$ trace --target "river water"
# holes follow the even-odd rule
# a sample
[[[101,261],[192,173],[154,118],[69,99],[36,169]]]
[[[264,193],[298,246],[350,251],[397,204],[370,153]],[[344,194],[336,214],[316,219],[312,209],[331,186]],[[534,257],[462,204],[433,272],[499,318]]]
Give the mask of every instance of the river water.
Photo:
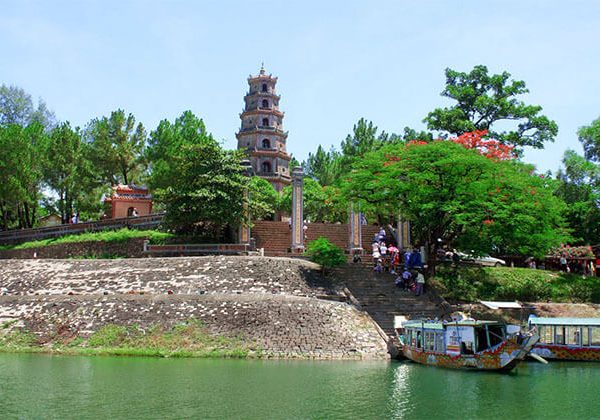
[[[85,357],[14,354],[0,354],[0,418],[186,418],[313,419],[318,418],[367,419],[407,418],[411,419],[452,418],[600,418],[600,364],[584,363],[554,363],[546,366],[533,362],[520,365],[514,373],[508,374],[447,370],[400,362],[329,362]]]

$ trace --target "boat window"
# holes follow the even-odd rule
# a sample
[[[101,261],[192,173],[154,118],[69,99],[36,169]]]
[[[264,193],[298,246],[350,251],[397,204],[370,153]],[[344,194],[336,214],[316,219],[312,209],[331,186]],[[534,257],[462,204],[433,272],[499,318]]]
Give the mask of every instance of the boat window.
[[[474,354],[473,345],[473,343],[471,342],[463,342],[465,341],[461,342],[461,354]]]
[[[589,344],[589,340],[590,336],[589,335],[589,327],[582,327],[581,330],[581,345],[584,346],[588,346]]]
[[[570,345],[579,345],[580,343],[580,328],[571,326],[570,327],[566,327],[565,342],[565,344]]]
[[[565,327],[561,326],[556,326],[555,329],[555,344],[559,344],[564,345],[565,343]]]
[[[477,327],[479,328],[475,328],[476,338],[476,344],[477,342],[476,351],[478,352],[482,351],[488,348],[489,347],[486,329],[485,327]]]
[[[505,331],[504,326],[500,325],[489,325],[488,328],[490,347],[496,346],[497,345],[501,343],[505,338]]]
[[[426,332],[425,335],[425,350],[429,351],[433,351],[434,350],[435,342],[435,333],[433,332]]]
[[[540,341],[543,343],[549,344],[553,344],[554,340],[554,328],[553,326],[545,325],[542,325],[538,326],[538,333],[540,337]]]
[[[422,348],[422,335],[421,331],[417,331],[416,336],[416,346],[418,349]]]
[[[593,326],[595,327],[591,327],[591,345],[594,346],[600,346],[600,327],[598,326]]]
[[[445,352],[444,339],[444,334],[442,333],[436,333],[435,342],[435,351],[438,352]]]

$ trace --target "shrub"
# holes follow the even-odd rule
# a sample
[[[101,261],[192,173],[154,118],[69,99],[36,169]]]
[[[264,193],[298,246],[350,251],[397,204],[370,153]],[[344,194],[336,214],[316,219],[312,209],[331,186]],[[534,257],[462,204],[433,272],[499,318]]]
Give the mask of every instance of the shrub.
[[[312,261],[321,265],[324,274],[326,269],[333,268],[345,264],[347,260],[344,251],[330,242],[327,238],[320,237],[309,244],[307,249],[307,253]]]

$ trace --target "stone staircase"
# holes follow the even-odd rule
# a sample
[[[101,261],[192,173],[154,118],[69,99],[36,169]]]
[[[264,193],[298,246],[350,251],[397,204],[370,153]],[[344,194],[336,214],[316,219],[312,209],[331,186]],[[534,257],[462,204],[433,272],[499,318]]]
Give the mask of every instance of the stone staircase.
[[[394,315],[403,315],[413,319],[428,318],[433,318],[441,316],[444,310],[434,302],[437,296],[430,292],[418,297],[412,293],[396,287],[394,283],[396,276],[389,273],[375,274],[369,261],[356,264],[350,264],[336,269],[334,273],[336,279],[345,285],[360,304],[361,308],[366,311],[388,336],[394,336]]]

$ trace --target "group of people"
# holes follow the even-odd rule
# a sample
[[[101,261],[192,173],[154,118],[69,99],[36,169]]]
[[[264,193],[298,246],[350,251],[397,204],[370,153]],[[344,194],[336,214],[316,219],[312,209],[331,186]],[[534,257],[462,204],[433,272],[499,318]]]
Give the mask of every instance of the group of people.
[[[398,274],[396,281],[396,286],[412,291],[417,295],[422,295],[425,281],[422,271],[423,265],[421,253],[417,247],[411,250],[409,247],[404,253],[391,243],[388,243],[385,230],[382,228],[375,236],[372,246],[372,254],[374,270],[378,275],[386,271],[392,274]]]

